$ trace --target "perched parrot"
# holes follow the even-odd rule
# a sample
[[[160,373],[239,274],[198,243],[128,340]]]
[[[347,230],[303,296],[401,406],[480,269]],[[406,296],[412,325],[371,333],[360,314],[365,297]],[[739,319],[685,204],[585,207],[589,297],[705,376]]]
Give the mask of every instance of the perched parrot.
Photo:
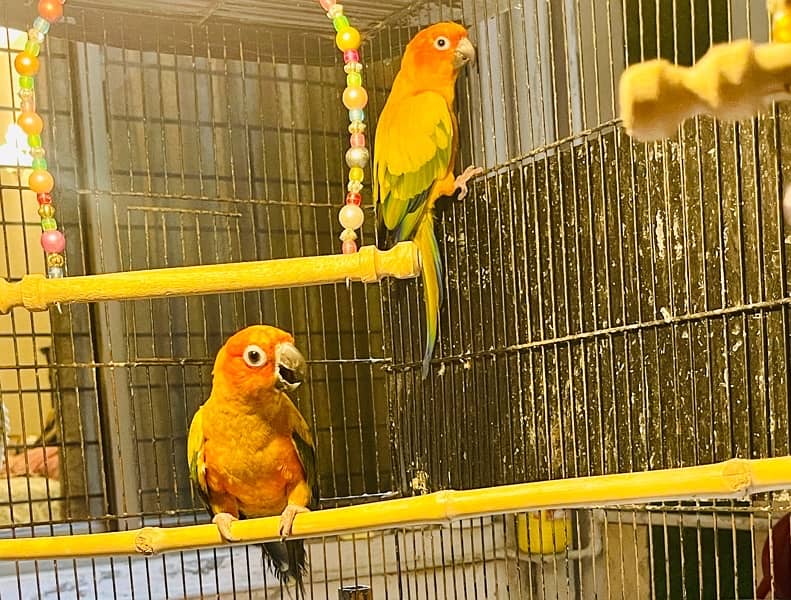
[[[373,191],[380,227],[386,229],[393,243],[412,239],[421,253],[427,343],[423,360],[423,379],[427,376],[436,339],[440,304],[442,300],[442,265],[434,229],[433,207],[437,198],[457,194],[461,200],[467,195],[467,181],[483,171],[470,166],[457,179],[453,176],[459,141],[458,122],[454,107],[456,79],[461,69],[475,58],[475,50],[463,26],[449,22],[440,22],[420,31],[407,46],[389,96],[379,117],[374,140]]]
[[[281,515],[280,534],[289,536],[296,515],[317,507],[319,497],[313,439],[307,423],[292,401],[292,396],[305,376],[305,360],[295,346],[291,335],[274,327],[259,325],[249,327],[234,334],[218,352],[213,369],[213,382],[210,396],[193,417],[188,436],[188,459],[191,479],[224,539],[230,542],[239,540],[231,533],[231,523],[236,519]],[[264,543],[264,550],[274,571],[284,583],[294,580],[302,592],[302,577],[305,567],[305,552],[302,540]]]

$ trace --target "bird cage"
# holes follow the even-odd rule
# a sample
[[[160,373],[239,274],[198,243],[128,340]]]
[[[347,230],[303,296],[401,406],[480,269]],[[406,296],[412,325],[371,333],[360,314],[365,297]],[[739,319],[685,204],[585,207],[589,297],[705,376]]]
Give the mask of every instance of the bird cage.
[[[358,255],[340,255],[338,215],[347,187],[348,116],[342,100],[346,78],[333,27],[319,1],[69,0],[42,47],[36,93],[60,226],[67,240],[64,279],[32,280],[29,274],[46,273],[36,195],[26,185],[32,156],[17,127],[20,81],[12,66],[36,14],[35,2],[0,0],[0,133],[8,131],[0,148],[0,291],[17,299],[0,318],[0,407],[4,474],[0,487],[0,598],[293,598],[299,593],[271,576],[255,543],[222,544],[190,483],[186,449],[190,419],[211,392],[213,356],[232,333],[252,323],[269,323],[292,333],[310,368],[298,402],[315,436],[322,511],[296,518],[308,550],[305,598],[594,599],[758,598],[767,584],[779,598],[791,565],[777,549],[788,543],[789,438],[791,293],[782,200],[789,117],[782,102],[735,122],[702,115],[674,124],[666,139],[642,142],[622,127],[618,84],[627,66],[658,58],[691,68],[715,45],[748,38],[760,43],[770,40],[770,16],[764,2],[732,0],[583,1],[577,0],[346,0],[344,13],[360,32],[370,140],[410,37],[437,20],[464,23],[479,55],[456,84],[460,135],[459,167],[482,166],[465,199],[439,202],[435,227],[445,270],[438,340],[427,378],[420,373],[425,339],[419,256],[408,244],[387,253],[372,249],[380,241],[367,168]],[[133,297],[109,294],[112,273],[138,274]],[[152,291],[189,267],[195,291]],[[299,278],[305,264],[324,278]],[[250,528],[248,542],[266,538]]]

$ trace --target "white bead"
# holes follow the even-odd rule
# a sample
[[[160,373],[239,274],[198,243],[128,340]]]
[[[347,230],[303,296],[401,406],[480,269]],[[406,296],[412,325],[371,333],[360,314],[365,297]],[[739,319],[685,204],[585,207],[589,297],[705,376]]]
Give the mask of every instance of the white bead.
[[[355,181],[350,181],[348,184],[347,189],[349,192],[358,193],[363,189],[363,185],[361,182]]]
[[[342,4],[334,4],[329,10],[327,14],[329,19],[333,20],[333,19],[344,14],[344,9]]]
[[[354,72],[359,73],[363,70],[363,65],[358,62],[351,62],[353,63],[348,63],[344,65],[344,70],[346,74],[350,74]]]
[[[359,206],[352,204],[346,204],[341,210],[339,214],[339,223],[345,228],[355,230],[360,228],[364,222],[364,214],[362,210]]]
[[[351,241],[357,241],[358,237],[354,230],[350,229],[344,229],[339,238],[342,242]]]
[[[370,156],[368,149],[364,147],[358,147],[354,148],[350,148],[347,152],[345,157],[347,164],[350,168],[355,167],[364,168],[368,163]]]

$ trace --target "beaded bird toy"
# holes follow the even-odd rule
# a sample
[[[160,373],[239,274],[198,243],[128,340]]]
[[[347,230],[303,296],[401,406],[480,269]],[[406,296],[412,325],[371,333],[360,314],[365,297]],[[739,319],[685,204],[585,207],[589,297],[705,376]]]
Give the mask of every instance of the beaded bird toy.
[[[318,0],[336,30],[336,45],[343,55],[347,86],[343,93],[342,100],[344,105],[349,111],[349,120],[350,146],[345,156],[346,163],[349,168],[347,190],[344,207],[339,212],[339,222],[344,229],[340,236],[343,254],[352,254],[357,252],[357,230],[361,228],[364,222],[364,214],[361,208],[364,173],[364,168],[368,165],[370,154],[366,146],[365,108],[368,101],[368,95],[362,84],[362,66],[360,62],[359,49],[361,42],[360,32],[350,25],[349,19],[344,15],[343,6],[334,0]]]
[[[39,206],[38,213],[41,218],[41,245],[46,253],[47,275],[51,278],[61,278],[64,274],[64,264],[65,236],[58,229],[51,193],[54,187],[54,178],[47,168],[46,154],[42,144],[43,119],[36,113],[35,92],[35,79],[40,67],[39,54],[46,35],[51,25],[62,17],[64,0],[40,0],[38,4],[38,16],[29,30],[24,50],[17,55],[14,61],[14,67],[19,76],[20,115],[16,122],[26,135],[33,159],[32,169],[27,186],[36,193]]]

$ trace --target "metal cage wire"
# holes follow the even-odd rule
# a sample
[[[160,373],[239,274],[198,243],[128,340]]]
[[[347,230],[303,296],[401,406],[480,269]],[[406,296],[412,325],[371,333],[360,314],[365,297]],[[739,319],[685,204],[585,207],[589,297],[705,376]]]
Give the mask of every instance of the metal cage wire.
[[[270,322],[293,332],[310,363],[310,382],[299,402],[316,434],[323,507],[427,491],[701,464],[737,457],[758,458],[789,454],[788,265],[779,199],[787,108],[736,126],[700,118],[685,124],[677,139],[656,145],[635,144],[617,127],[616,82],[625,65],[658,56],[689,65],[713,43],[743,37],[768,38],[764,3],[734,0],[513,1],[493,0],[382,3],[348,1],[345,11],[368,32],[363,52],[372,130],[409,37],[429,22],[453,18],[468,25],[480,58],[459,84],[463,166],[473,163],[487,168],[466,201],[442,205],[436,224],[447,273],[439,340],[429,379],[421,381],[418,366],[423,346],[420,286],[401,282],[63,307],[44,318],[20,310],[0,319],[0,394],[13,418],[7,456],[31,471],[32,451],[57,447],[60,477],[9,477],[0,487],[1,534],[8,537],[204,522],[206,517],[190,491],[185,458],[186,431],[193,412],[208,395],[213,355],[226,337],[247,323]],[[68,262],[70,275],[330,253],[337,249],[335,214],[343,193],[345,133],[340,62],[330,27],[316,2],[196,2],[68,3],[68,22],[55,26],[44,50],[37,97],[59,192],[59,217],[70,239]],[[749,502],[680,502],[567,513],[572,533],[567,550],[554,533],[538,538],[525,515],[476,519],[445,528],[414,529],[311,541],[308,597],[334,598],[340,585],[366,584],[384,598],[754,598],[767,533],[789,506],[784,496],[762,495]],[[44,597],[290,597],[263,568],[258,548],[247,547],[139,558],[4,564],[3,598]],[[0,171],[4,275],[12,280],[42,269],[32,198],[20,185],[20,167]],[[8,1],[0,11],[5,27],[26,28],[34,10]],[[10,81],[15,40],[6,34],[0,78]],[[0,94],[0,115],[9,122],[17,106],[11,91]],[[373,214],[368,201],[363,242],[374,242]],[[55,438],[43,436],[50,406],[57,421]]]

